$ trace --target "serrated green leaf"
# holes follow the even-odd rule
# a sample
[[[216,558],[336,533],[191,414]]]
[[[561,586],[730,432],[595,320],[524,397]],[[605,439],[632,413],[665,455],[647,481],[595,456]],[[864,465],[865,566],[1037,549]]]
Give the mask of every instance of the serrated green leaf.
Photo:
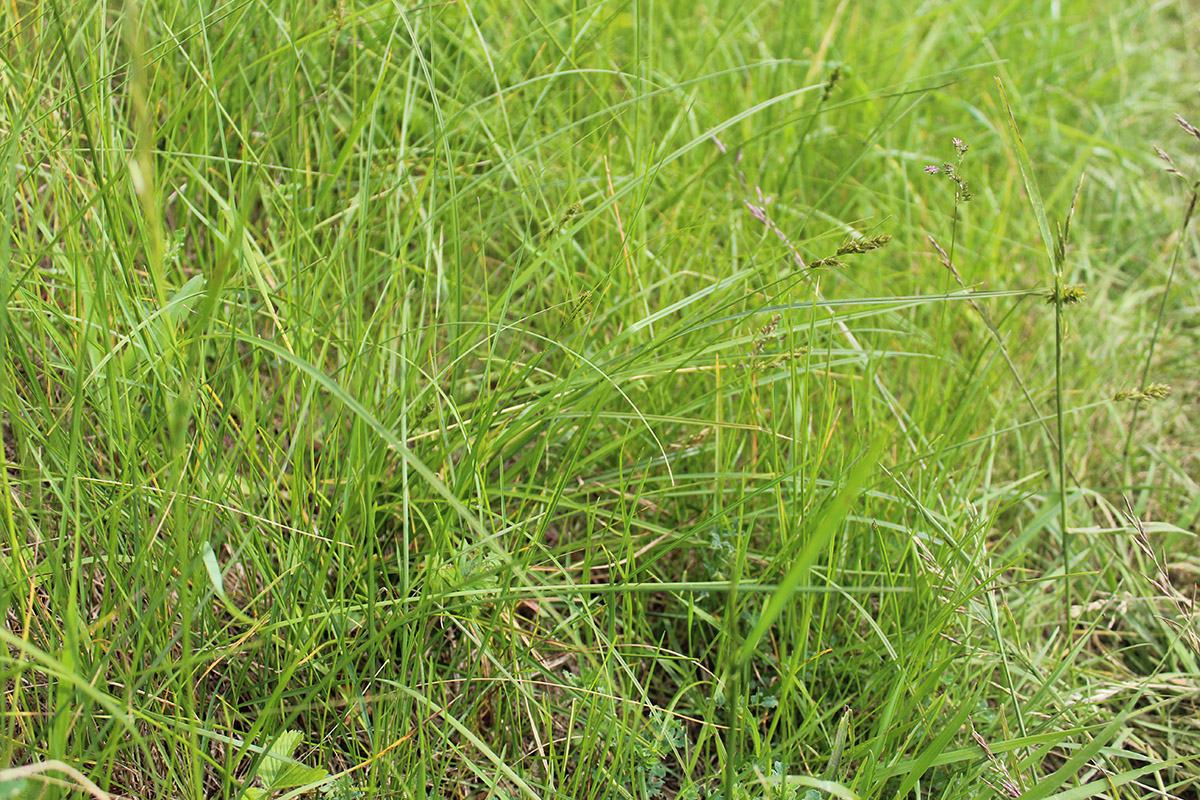
[[[292,757],[296,748],[302,740],[303,736],[303,732],[296,730],[288,730],[279,735],[279,736],[271,746],[268,755],[271,757],[281,759],[288,759]]]
[[[295,749],[301,741],[303,735],[300,731],[291,730],[283,732],[270,747],[265,758],[260,766],[258,775],[268,789],[273,789],[279,786],[277,780],[286,770],[290,766],[289,761]]]
[[[321,781],[328,777],[328,771],[322,768],[314,767],[309,767],[299,763],[285,763],[273,780],[271,785],[272,789],[289,789],[307,785]]]

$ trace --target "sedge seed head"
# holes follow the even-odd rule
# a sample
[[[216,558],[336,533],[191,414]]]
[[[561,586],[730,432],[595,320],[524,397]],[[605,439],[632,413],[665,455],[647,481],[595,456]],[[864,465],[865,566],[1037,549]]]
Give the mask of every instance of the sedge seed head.
[[[875,237],[852,240],[848,240],[841,245],[836,252],[836,256],[840,256],[850,254],[860,254],[883,248],[890,242],[892,238],[890,234],[881,234]]]
[[[1062,305],[1072,305],[1080,303],[1086,298],[1086,285],[1082,284],[1073,284],[1062,287],[1061,300]],[[1057,288],[1053,288],[1046,294],[1046,302],[1049,304],[1058,304],[1060,297]]]
[[[1164,383],[1152,383],[1139,390],[1128,390],[1119,392],[1114,395],[1113,400],[1120,402],[1131,402],[1139,406],[1144,406],[1154,401],[1166,398],[1171,392],[1171,387]]]

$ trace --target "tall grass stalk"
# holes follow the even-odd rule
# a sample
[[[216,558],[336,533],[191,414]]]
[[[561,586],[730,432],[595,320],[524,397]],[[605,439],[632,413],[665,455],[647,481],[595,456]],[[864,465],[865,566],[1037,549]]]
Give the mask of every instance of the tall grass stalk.
[[[1063,273],[1063,261],[1065,254],[1065,240],[1062,234],[1056,239],[1052,233],[1040,190],[1014,114],[1001,80],[997,76],[996,83],[1006,114],[1014,150],[1046,253],[1050,261],[1052,285],[1051,297],[1054,308],[1054,393],[1056,424],[1055,430],[1056,440],[1055,452],[1058,483],[1058,508],[1063,579],[1063,617],[1064,647],[1070,646],[1072,621],[1070,535],[1068,524],[1065,420],[1064,405],[1065,401],[1063,373],[1063,344],[1065,333],[1063,309],[1067,289]],[[1070,218],[1068,214],[1067,225],[1069,230]]]
[[[1184,247],[1187,231],[1196,208],[1198,197],[1195,184],[1193,184],[1189,201],[1177,232],[1177,240],[1172,252],[1172,256],[1158,309],[1137,388],[1139,395],[1145,395],[1153,359],[1160,335],[1171,290],[1175,277],[1181,253]],[[1136,401],[1132,411],[1124,448],[1124,462],[1127,481],[1132,482],[1131,468],[1132,444],[1142,403]]]

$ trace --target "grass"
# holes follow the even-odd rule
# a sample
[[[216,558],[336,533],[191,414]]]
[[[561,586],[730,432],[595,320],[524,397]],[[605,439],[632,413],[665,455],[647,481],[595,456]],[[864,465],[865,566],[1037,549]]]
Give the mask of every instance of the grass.
[[[1196,8],[1188,4],[1042,3],[562,2],[87,3],[83,0],[16,0],[3,8],[0,278],[3,628],[0,795],[165,798],[736,798],[1197,798],[1200,775],[1196,434],[1197,245],[1190,219],[1200,140],[1172,117],[1197,120]]]

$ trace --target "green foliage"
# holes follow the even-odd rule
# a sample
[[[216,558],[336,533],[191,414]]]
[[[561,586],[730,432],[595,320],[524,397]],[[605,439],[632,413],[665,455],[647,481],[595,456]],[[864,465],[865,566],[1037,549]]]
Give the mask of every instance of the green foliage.
[[[306,766],[293,758],[294,751],[303,739],[301,731],[289,730],[281,733],[266,752],[258,770],[257,777],[262,787],[248,786],[242,789],[242,796],[248,800],[268,800],[283,791],[322,784],[330,774],[325,769]],[[345,788],[334,789],[332,784],[321,787],[323,793],[337,792],[345,795]]]
[[[181,798],[794,798],[1188,796],[1198,781],[1195,532],[1200,509],[1193,403],[1200,301],[1195,213],[1196,105],[1180,88],[1196,73],[1196,9],[1182,4],[743,2],[736,0],[203,3],[18,0],[1,6],[0,311],[0,756],[5,792]]]
[[[4,800],[23,800],[27,798],[36,796],[35,788],[30,780],[26,778],[18,778],[0,781],[0,797]]]

